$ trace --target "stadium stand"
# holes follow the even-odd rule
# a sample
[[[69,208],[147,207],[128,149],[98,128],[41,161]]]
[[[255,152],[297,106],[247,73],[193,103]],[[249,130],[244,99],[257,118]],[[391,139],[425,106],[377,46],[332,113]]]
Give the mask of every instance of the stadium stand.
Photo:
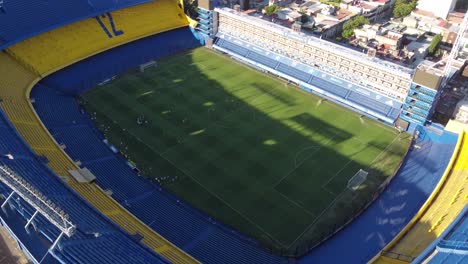
[[[248,54],[247,58],[251,59],[260,63],[264,65],[273,69],[277,68],[278,62],[272,59],[265,56],[259,54],[253,51],[252,51]],[[225,42],[228,43],[230,42]],[[234,49],[233,51],[235,51]]]
[[[428,263],[435,264],[447,264],[445,263],[454,264],[460,264],[467,263],[468,261],[468,256],[465,252],[465,254],[454,254],[442,252],[437,251],[435,255],[428,261]]]
[[[379,95],[378,96],[368,90],[353,84],[343,79],[331,75],[319,70],[313,69],[305,65],[301,65],[294,61],[278,54],[273,53],[247,43],[228,35],[225,35],[215,40],[215,47],[224,52],[230,52],[241,58],[246,58],[251,65],[254,63],[263,70],[267,70],[284,78],[290,79],[296,82],[304,82],[299,86],[309,92],[314,92],[312,86],[333,95],[328,96],[322,92],[315,92],[322,96],[326,96],[341,104],[362,111],[364,108],[365,112],[372,117],[381,119],[388,123],[392,123],[396,120],[400,113],[401,104]],[[389,106],[388,102],[392,103]]]
[[[164,56],[168,56],[178,52],[196,47],[200,45],[199,41],[193,37],[189,28],[185,27],[179,29],[168,31],[144,38],[134,42],[114,48],[72,65],[44,78],[41,82],[46,85],[62,91],[67,94],[78,94],[89,88],[114,76],[118,73],[125,72],[151,60]],[[152,47],[158,47],[157,49]]]
[[[277,68],[277,70],[300,80],[304,82],[307,82],[312,77],[311,75],[307,73],[290,66],[280,63]]]
[[[416,140],[405,158],[400,169],[384,191],[362,214],[342,230],[313,250],[302,259],[303,263],[363,263],[368,261],[380,251],[393,239],[395,235],[402,230],[428,198],[441,178],[454,151],[457,138],[455,134],[449,132],[439,135],[429,131],[424,137]],[[340,249],[340,254],[337,254],[337,249]]]
[[[357,92],[351,92],[347,98],[349,100],[357,104],[365,105],[369,108],[380,113],[384,115],[388,115],[392,107],[376,101],[364,95]]]
[[[309,83],[316,86],[321,88],[326,91],[336,95],[340,97],[345,98],[346,96],[350,91],[347,89],[327,81],[321,78],[315,77],[308,82]]]
[[[77,64],[71,66],[45,79],[32,90],[31,96],[34,102],[34,107],[46,126],[59,143],[66,146],[65,150],[73,160],[79,160],[83,166],[91,170],[96,176],[96,181],[103,189],[112,190],[112,196],[132,213],[160,234],[200,261],[205,263],[286,263],[287,259],[267,253],[252,241],[212,220],[184,203],[178,198],[167,193],[159,187],[139,177],[126,165],[126,161],[116,155],[104,144],[102,135],[98,132],[89,118],[81,109],[74,96],[90,87],[101,80],[93,78],[95,68],[103,69],[111,76],[121,73],[122,68],[114,68],[106,62],[116,60],[127,53],[141,57],[147,57],[142,54],[135,53],[137,47],[146,43],[152,43],[156,40],[143,39],[91,57]],[[72,85],[68,86],[61,80],[67,80],[71,75],[81,80],[94,79],[94,83],[84,82],[78,82],[76,88]],[[173,36],[170,31],[150,38],[159,38],[163,40]],[[161,41],[160,50],[165,50],[164,45],[171,46],[173,42]],[[178,29],[179,34],[191,34],[191,32]],[[49,88],[53,84],[59,84],[59,89]],[[156,51],[152,49],[143,49],[149,54]],[[79,71],[87,67],[92,67],[92,70]],[[129,189],[129,184],[134,187]]]
[[[465,205],[464,209],[436,241],[435,241],[417,258],[412,262],[417,263],[422,263],[422,262],[438,264],[447,263],[467,263],[468,259],[468,205]]]
[[[11,206],[7,206],[5,210],[0,210],[0,223],[4,229],[5,228],[28,258],[39,260],[46,254],[47,250],[51,247],[52,243],[46,239],[38,232],[27,230],[24,227],[27,222],[23,217],[16,209],[10,210]],[[0,183],[0,200],[3,204],[3,197],[9,194],[9,192],[4,185]],[[43,263],[60,263],[51,255],[47,255],[44,259]]]
[[[96,263],[104,260],[117,263],[131,263],[135,261],[141,263],[162,263],[167,262],[153,253],[145,247],[136,242],[126,233],[105,218],[64,185],[62,181],[48,169],[43,163],[24,143],[18,136],[1,111],[0,112],[0,154],[0,167],[14,173],[26,181],[34,189],[46,194],[49,201],[63,208],[70,219],[77,227],[75,234],[70,237],[63,236],[59,243],[59,247],[52,248],[52,254],[59,260],[70,260],[81,263]],[[36,210],[15,193],[8,202],[11,207],[15,208],[17,212],[2,212],[3,225],[15,229],[14,235],[23,236],[18,238],[33,258],[39,261],[44,257],[54,241],[59,237],[60,233],[56,227],[52,225],[40,214],[32,220],[34,229],[43,234],[42,238],[30,236],[18,230],[18,223],[24,223],[20,221],[16,224],[12,224],[10,216],[12,213],[19,220],[20,215],[25,221],[30,219]],[[13,191],[0,182],[0,193],[4,200]],[[100,243],[104,246],[94,248],[90,247],[85,253],[79,249],[86,245],[95,245]],[[57,263],[52,259],[48,259],[48,263]],[[9,154],[12,158],[7,158],[4,154]],[[123,260],[122,256],[132,256]],[[3,169],[0,173],[5,177]],[[20,228],[25,229],[23,224]]]
[[[89,17],[78,22],[80,9],[76,8],[76,15],[67,14],[49,15],[50,28],[45,28],[43,21],[19,33],[8,40],[0,33],[0,47],[9,47],[6,53],[0,52],[0,70],[9,74],[0,80],[0,107],[25,141],[21,141],[4,117],[5,126],[0,123],[0,135],[5,134],[4,140],[0,139],[0,154],[12,153],[18,158],[13,161],[0,157],[0,164],[16,172],[37,188],[51,195],[50,199],[68,209],[72,220],[78,224],[77,234],[64,240],[50,253],[55,259],[46,256],[45,263],[92,263],[111,262],[154,263],[167,261],[150,251],[148,247],[175,264],[197,262],[185,252],[206,263],[287,263],[288,259],[267,253],[253,241],[205,216],[146,180],[138,177],[125,165],[125,160],[111,152],[102,141],[102,137],[73,97],[98,83],[154,58],[198,45],[193,38],[187,42],[188,22],[177,0],[159,0],[115,11],[105,3],[96,3],[92,0],[86,3],[90,8],[81,18]],[[440,178],[454,147],[453,135],[445,134],[419,140],[406,158],[402,167],[383,195],[359,218],[309,255],[297,261],[298,263],[366,261],[382,249],[409,220],[427,198]],[[29,237],[21,224],[32,217],[35,210],[18,196],[9,203],[15,212],[0,212],[2,222],[25,246],[30,255],[39,260],[59,235],[59,230],[39,215],[32,225],[46,238]],[[306,83],[322,78],[300,66],[294,67],[278,58],[270,57],[219,38],[217,43],[245,53],[244,57],[282,72]],[[96,176],[96,183],[78,183],[68,170],[88,167]],[[323,80],[322,84],[342,98],[360,98],[344,86]],[[399,109],[366,101],[366,107],[370,106],[387,117],[397,118]],[[0,197],[8,197],[12,192],[0,182]],[[17,41],[42,31],[47,32],[11,46]],[[119,1],[119,6],[137,4],[136,0]],[[38,80],[60,69],[64,69],[37,84]],[[32,107],[33,103],[49,131],[48,132]],[[158,45],[157,49],[149,50],[150,45]],[[337,247],[343,250],[342,254],[336,254]],[[31,100],[29,93],[35,84]],[[35,153],[24,147],[28,144]],[[404,80],[396,84],[404,86]],[[56,18],[60,15],[69,20]],[[125,188],[130,184],[136,188]]]
[[[31,68],[42,77],[85,58],[128,42],[158,33],[186,26],[189,24],[177,0],[159,0],[115,11],[96,18],[90,18],[64,26],[28,39],[9,47],[7,51],[16,59]]]
[[[94,0],[84,1],[77,0],[59,1],[39,1],[17,0],[12,1],[6,0],[2,0],[0,6],[0,44],[0,50],[25,39],[67,24],[80,20],[91,17],[122,8],[147,2],[151,0],[134,0],[112,1],[98,1]]]
[[[374,58],[370,58],[348,48],[304,34],[297,34],[289,29],[266,20],[227,8],[216,8],[215,11],[218,15],[219,24],[217,30],[217,37],[227,35],[246,42],[248,47],[258,47],[297,61],[314,68],[319,69],[397,100],[402,101],[406,96],[410,83],[412,70]]]
[[[12,74],[4,77],[0,82],[0,91],[6,91],[6,97],[0,94],[1,101],[0,106],[5,112],[9,119],[27,143],[39,156],[43,156],[48,162],[48,166],[58,175],[59,175],[76,191],[96,208],[120,226],[133,235],[141,236],[143,243],[173,262],[184,263],[193,263],[194,259],[155,232],[123,208],[94,183],[90,184],[78,183],[70,174],[69,170],[75,170],[79,167],[70,160],[49,134],[33,110],[28,98],[31,87],[38,79],[27,66],[23,67],[6,54],[1,53],[0,68],[9,68],[14,69]],[[161,12],[165,11],[173,13],[180,8],[176,3],[163,0],[158,2],[164,4],[156,6],[161,8]],[[57,52],[55,63],[69,63],[65,59],[73,57],[62,56]],[[37,59],[38,65],[53,65],[48,63],[42,64],[40,57],[32,56]],[[153,34],[158,32],[158,25],[153,25],[151,29]],[[127,12],[131,15],[135,8],[141,8],[141,6],[128,8]],[[32,82],[15,82],[24,78]],[[47,46],[37,44],[44,50],[48,50]],[[31,43],[35,48],[40,54],[39,47]],[[154,9],[150,9],[151,14],[155,15]],[[162,23],[162,30],[167,24]],[[177,6],[172,9],[172,5]],[[22,50],[14,48],[12,50]],[[145,13],[145,11],[137,10]]]
[[[466,204],[468,199],[468,189],[466,189],[468,182],[468,142],[466,138],[465,132],[460,135],[459,142],[452,158],[443,176],[431,195],[412,220],[384,249],[380,257],[374,263],[389,263],[394,259],[411,262],[418,256],[445,230],[461,211]]]
[[[228,236],[218,224],[207,221],[207,218],[182,203],[177,203],[177,198],[169,195],[159,188],[149,188],[150,183],[138,177],[125,165],[125,161],[115,157],[102,142],[102,138],[86,118],[73,96],[89,88],[85,83],[79,82],[76,87],[61,82],[71,76],[80,80],[93,79],[93,70],[83,71],[78,70],[94,65],[98,68],[105,64],[98,61],[109,61],[113,49],[71,66],[43,80],[49,87],[40,84],[31,92],[36,110],[57,141],[66,145],[66,150],[74,160],[79,160],[96,174],[98,184],[113,191],[113,197],[146,223],[152,223],[151,227],[201,261],[211,263],[236,261],[252,262],[251,258],[272,263],[286,260],[282,259],[266,260],[272,257],[251,243],[235,237]],[[384,193],[369,212],[365,211],[363,215],[368,215],[356,229],[350,227],[344,230],[356,230],[351,232],[345,231],[338,233],[337,238],[331,238],[347,245],[352,240],[357,247],[350,248],[351,256],[343,256],[338,261],[369,259],[385,246],[377,237],[367,241],[368,236],[376,232],[387,241],[391,240],[423,203],[433,189],[447,164],[455,144],[456,137],[452,135],[443,135],[444,140],[434,139],[424,139],[416,143],[418,147],[411,150],[400,171],[388,188],[389,193]],[[322,259],[331,261],[338,257],[334,250],[329,251],[329,246],[318,248],[299,262],[307,263]],[[405,219],[405,221],[394,225],[378,225],[376,219]],[[390,211],[405,202],[409,204],[403,211]],[[74,127],[79,127],[81,131],[89,130],[79,135],[74,132]],[[125,187],[129,184],[135,185],[136,193]],[[215,242],[226,236],[224,244]],[[433,163],[441,159],[436,168],[432,167]],[[395,197],[394,193],[404,193],[406,195]],[[116,49],[132,45],[139,45],[136,43],[131,43]],[[54,84],[60,85],[58,89],[52,88]],[[356,250],[367,246],[369,250]],[[92,147],[96,154],[89,154]],[[120,72],[109,73],[110,77]],[[67,110],[57,112],[57,108]],[[87,83],[91,85],[98,83],[99,79],[94,83]],[[123,53],[114,53],[114,57]],[[95,150],[98,145],[101,150]],[[135,50],[128,47],[128,51]],[[229,243],[232,247],[225,247]],[[149,207],[148,204],[157,205]],[[80,78],[79,73],[84,74]]]

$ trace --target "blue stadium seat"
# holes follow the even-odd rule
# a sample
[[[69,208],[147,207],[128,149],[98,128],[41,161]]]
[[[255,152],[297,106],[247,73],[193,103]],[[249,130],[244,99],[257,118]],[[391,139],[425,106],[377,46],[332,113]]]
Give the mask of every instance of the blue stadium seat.
[[[81,114],[81,108],[73,96],[90,88],[95,83],[80,83],[76,88],[57,81],[59,91],[55,91],[54,80],[60,80],[52,75],[47,81],[48,87],[39,85],[31,91],[33,99],[47,97],[49,100],[36,100],[35,107],[40,117],[58,140],[68,146],[66,150],[73,158],[85,161],[84,165],[93,171],[100,186],[112,189],[114,198],[145,223],[178,246],[199,260],[206,263],[287,263],[287,259],[267,253],[252,241],[215,222],[205,215],[182,202],[156,185],[138,176],[125,165],[125,161],[121,157],[104,154],[108,151],[102,141],[102,137],[88,120],[89,116]],[[378,237],[373,236],[375,229],[387,243],[405,224],[425,200],[438,181],[449,159],[456,141],[444,142],[422,141],[421,148],[411,150],[401,169],[388,188],[388,192],[384,193],[363,215],[333,238],[303,258],[298,260],[298,263],[361,261],[370,258],[385,245],[377,241]],[[89,76],[94,76],[94,71],[108,60],[118,60],[113,56],[132,57],[125,53],[111,53],[112,50],[81,62],[81,66],[72,66],[56,75],[64,74],[59,79],[64,80],[72,74],[76,79],[85,80]],[[103,155],[92,156],[76,148],[85,145],[101,146],[102,150],[95,150]],[[378,219],[387,217],[405,219],[397,225],[378,225]],[[82,137],[62,135],[73,130],[77,126],[84,132]],[[110,77],[123,72],[117,67],[104,68]],[[389,215],[387,210],[403,203],[408,203],[404,210],[392,211]],[[63,111],[57,113],[42,104],[48,104],[52,107],[61,105]],[[344,248],[348,255],[336,254],[336,248]],[[78,121],[74,123],[59,120],[71,118]],[[406,194],[396,197],[395,192],[400,192]],[[80,71],[86,65],[92,69]],[[412,188],[410,192],[402,192],[408,188]],[[132,190],[128,190],[129,183],[133,186]],[[343,97],[347,90],[341,90]],[[439,161],[435,167],[433,165],[435,160]],[[164,44],[160,44],[159,48],[164,49]],[[357,250],[363,246],[367,250]],[[134,42],[127,45],[139,45]],[[129,47],[128,52],[134,51]],[[336,86],[332,88],[340,91]],[[360,99],[356,95],[355,100]]]
[[[443,263],[468,263],[468,205],[465,205],[465,207],[453,222],[447,228],[440,237],[438,237],[415,261],[416,264],[425,261],[436,264]]]
[[[401,109],[393,108],[392,108],[390,112],[389,112],[387,116],[393,119],[396,119],[400,113]]]
[[[82,113],[78,102],[71,96],[67,97],[60,91],[55,91],[44,85],[38,85],[32,92],[32,98],[42,98],[47,96],[49,100],[36,100],[35,104],[36,110],[57,141],[68,146],[65,150],[74,159],[82,161],[82,167],[87,167],[97,177],[96,181],[102,188],[112,190],[113,197],[137,217],[163,236],[199,260],[209,263],[237,263],[241,259],[245,262],[253,263],[255,259],[264,260],[264,263],[284,263],[286,259],[267,253],[251,242],[237,236],[232,236],[232,230],[213,224],[208,217],[186,205],[157,186],[138,176],[127,166],[122,158],[114,155],[102,141],[102,136],[96,133],[96,131]],[[218,254],[220,238],[236,246],[223,248],[222,254]],[[71,116],[75,117],[81,115],[81,118],[75,118],[75,123],[69,124],[68,128],[63,126],[67,121],[60,121],[60,114],[65,119]],[[63,106],[61,111],[49,111],[52,106]],[[89,154],[90,147],[99,154]],[[208,257],[206,252],[215,252]],[[131,184],[132,188],[128,188]]]
[[[129,0],[109,1],[87,0],[89,1],[73,0],[52,0],[46,1],[14,0],[4,0],[0,12],[0,50],[7,48],[7,47],[25,39],[67,24],[107,12],[142,3],[148,2],[151,0]]]
[[[230,42],[226,40],[219,42],[222,46],[224,48],[234,52],[239,55],[244,57],[248,54],[249,50],[236,44]]]
[[[272,59],[258,53],[253,51],[252,51],[248,54],[247,58],[264,65],[273,69],[275,69],[278,64],[278,62]]]
[[[348,89],[342,87],[327,81],[323,79],[318,77],[313,77],[309,83],[309,84],[313,85],[323,90],[333,94],[340,97],[345,98],[349,91]]]
[[[0,166],[7,168],[25,180],[34,188],[46,195],[47,199],[57,205],[69,215],[71,222],[77,226],[76,233],[70,237],[63,237],[60,243],[60,251],[57,247],[52,253],[58,261],[63,261],[68,256],[75,263],[102,263],[103,259],[117,263],[166,263],[164,259],[155,253],[148,250],[98,212],[72,191],[34,154],[19,137],[7,120],[2,111],[0,111],[0,153],[12,153],[13,159],[0,155]],[[15,228],[14,234],[19,238],[26,248],[36,260],[40,260],[45,254],[44,249],[50,247],[51,243],[59,236],[59,230],[46,221],[44,217],[39,216],[33,220],[33,225],[45,236],[37,238],[32,236],[23,236],[24,232]],[[17,196],[9,202],[24,220],[28,220],[33,214],[35,210],[27,203]],[[8,196],[12,191],[1,183],[0,195],[4,198]],[[8,222],[8,226],[16,227],[11,222],[13,216],[1,214],[3,221]],[[96,243],[101,242],[106,246],[90,247],[86,245]],[[80,247],[86,247],[86,251],[82,251]],[[132,258],[121,258],[124,256],[132,256]],[[52,259],[49,263],[56,263]]]
[[[415,141],[419,148],[412,148],[405,158],[400,169],[385,190],[362,214],[342,230],[320,245],[302,259],[303,263],[357,263],[366,262],[373,257],[403,229],[416,213],[432,192],[442,176],[453,153],[458,136],[446,131],[442,136],[428,131],[428,135],[422,140]],[[337,254],[337,249],[340,249],[340,254]]]
[[[365,106],[365,107],[374,111],[380,113],[385,116],[388,114],[392,107],[380,102],[374,100],[368,97],[357,92],[351,92],[348,97],[347,99],[357,104]]]
[[[35,231],[30,228],[29,233],[24,227],[27,222],[19,212],[16,209],[12,210],[6,209],[7,214],[2,210],[0,210],[0,219],[2,220],[4,227],[12,233],[12,237],[16,240],[31,254],[27,257],[34,258],[40,260],[46,253],[49,248],[51,247],[52,243],[39,234],[41,233]],[[0,202],[2,199],[1,197],[9,196],[8,195],[10,192],[7,187],[0,182]],[[42,263],[49,263],[53,264],[60,262],[50,256]]]
[[[158,42],[159,49],[140,49],[142,53],[136,53],[135,47],[152,43],[142,39],[143,44],[137,42],[128,44],[120,48],[118,52],[111,50],[88,59],[60,72],[56,73],[59,77],[52,75],[34,88],[31,95],[35,100],[34,106],[40,117],[56,139],[67,146],[65,150],[74,159],[82,161],[82,166],[87,167],[95,174],[97,183],[103,188],[112,190],[114,198],[136,216],[160,234],[202,262],[211,263],[287,263],[287,259],[267,253],[254,242],[219,223],[215,223],[207,216],[185,204],[178,199],[142,177],[138,177],[126,164],[122,157],[114,155],[102,141],[102,135],[99,135],[86,114],[82,114],[80,106],[73,95],[90,88],[97,81],[78,83],[76,87],[69,85],[66,76],[73,76],[80,80],[84,80],[91,76],[104,67],[104,71],[113,76],[121,73],[128,68],[116,66],[106,66],[109,60],[117,62],[120,58],[125,57],[131,62],[132,55],[148,58],[155,55],[153,50],[165,50],[172,45],[175,40]],[[192,33],[178,30],[181,39],[187,38],[183,35]],[[166,39],[169,35],[159,34],[160,38]],[[96,154],[88,154],[92,147]],[[54,107],[61,107],[59,111],[53,111]],[[86,66],[92,69],[80,71]],[[58,84],[59,88],[55,89],[54,83]],[[76,133],[78,127],[81,135]],[[224,244],[220,245],[221,240]]]
[[[311,74],[304,72],[295,68],[282,63],[280,63],[277,69],[277,70],[286,74],[290,76],[300,80],[304,82],[308,82],[311,76]]]
[[[459,264],[468,263],[468,254],[454,254],[441,252],[437,252],[429,261],[428,263],[433,264]]]
[[[180,51],[200,46],[200,41],[194,38],[189,28],[181,28],[151,36],[129,44],[120,46],[77,63],[43,79],[41,83],[62,91],[66,94],[78,94],[109,78],[113,77],[117,72],[124,72],[134,68],[153,59],[173,54]]]
[[[332,75],[323,72],[319,74],[321,71],[300,63],[295,66],[293,60],[277,54],[273,56],[267,57],[270,53],[258,47],[251,47],[239,40],[229,36],[225,36],[225,38],[219,38],[214,41],[216,45],[229,51],[249,59],[253,61],[301,81],[307,83],[350,102],[353,107],[356,107],[356,104],[366,109],[368,109],[394,120],[399,116],[400,109],[392,107],[371,97],[373,93],[368,96],[356,92],[347,86],[352,84],[345,80],[340,80],[341,84],[334,83],[326,79],[327,77],[334,79]],[[310,92],[309,88],[305,86],[300,86],[305,90]],[[352,86],[357,88],[357,85]]]

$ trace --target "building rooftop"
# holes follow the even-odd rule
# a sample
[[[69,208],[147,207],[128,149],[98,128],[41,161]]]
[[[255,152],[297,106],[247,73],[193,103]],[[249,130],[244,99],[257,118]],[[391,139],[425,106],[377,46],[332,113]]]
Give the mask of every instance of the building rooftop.
[[[318,47],[348,58],[351,58],[362,63],[388,71],[409,79],[414,72],[414,70],[404,66],[377,58],[373,58],[365,56],[362,53],[349,48],[344,47],[334,43],[311,36],[305,34],[300,32],[295,32],[290,29],[264,20],[256,17],[237,12],[235,10],[228,8],[216,8],[215,10],[220,13],[230,16],[235,16],[239,19],[266,29],[296,40],[302,42]]]
[[[416,9],[412,12],[416,15],[432,18],[436,19],[437,17],[433,15],[433,13],[431,12],[418,9]]]

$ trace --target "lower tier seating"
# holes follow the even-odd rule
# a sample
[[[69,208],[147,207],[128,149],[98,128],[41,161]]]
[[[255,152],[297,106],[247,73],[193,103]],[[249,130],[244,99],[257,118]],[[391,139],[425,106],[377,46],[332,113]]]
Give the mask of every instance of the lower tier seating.
[[[141,242],[162,255],[170,261],[180,263],[192,263],[196,262],[193,258],[175,246],[160,235],[155,232],[149,227],[137,219],[129,212],[109,196],[98,186],[94,183],[86,184],[80,183],[70,174],[69,170],[75,170],[79,168],[65,153],[46,130],[34,111],[29,100],[29,94],[31,87],[38,78],[28,66],[24,66],[12,59],[12,57],[4,53],[0,53],[0,68],[7,68],[12,69],[12,73],[2,77],[0,81],[0,92],[5,91],[5,93],[0,95],[0,107],[26,142],[41,159],[47,162],[48,167],[58,175],[73,189],[78,193],[93,206],[130,234],[142,237]]]
[[[275,69],[278,64],[278,62],[272,59],[257,53],[258,52],[251,51],[250,52],[247,57],[247,58],[264,65],[273,69]]]
[[[292,61],[283,57],[264,51],[265,54],[261,54],[260,48],[252,48],[247,44],[243,44],[242,42],[231,37],[215,39],[215,44],[224,49],[251,60],[255,62],[270,68],[273,72],[276,71],[291,77],[302,82],[309,84],[341,98],[344,99],[344,102],[349,101],[348,105],[356,108],[358,106],[372,111],[378,113],[377,117],[388,117],[392,120],[396,120],[400,112],[399,106],[393,107],[376,99],[372,96],[367,96],[346,86],[355,87],[350,83],[343,80],[341,85],[333,83],[324,77],[317,70],[307,69],[307,66],[298,64],[298,66],[291,66],[280,61]],[[315,74],[308,73],[307,71],[315,72]],[[271,57],[266,56],[267,52]],[[310,90],[308,87],[306,90]]]
[[[125,72],[135,68],[142,64],[159,57],[166,56],[185,50],[200,46],[200,42],[193,36],[189,27],[179,29],[157,34],[131,43],[114,48],[90,58],[76,63],[69,67],[63,69],[43,79],[41,83],[62,91],[66,94],[78,94],[107,79],[111,78],[120,72]],[[157,49],[152,47],[158,47]]]
[[[290,66],[280,63],[278,67],[277,66],[277,70],[284,73],[288,75],[304,82],[308,82],[311,77],[311,75],[307,73]]]
[[[315,77],[311,79],[310,84],[321,88],[322,89],[335,95],[344,98],[349,92],[349,90],[340,86],[334,84],[323,79],[318,77]]]
[[[388,114],[392,107],[389,106],[383,103],[375,101],[368,97],[357,92],[351,92],[347,99],[355,103],[366,106],[368,108],[382,114],[386,116]]]
[[[46,195],[47,200],[53,203],[66,213],[72,223],[76,225],[76,233],[70,237],[65,236],[60,240],[59,246],[52,251],[59,261],[61,256],[64,252],[78,263],[97,263],[104,259],[109,262],[122,263],[134,263],[133,261],[144,263],[165,263],[163,259],[152,253],[138,243],[82,200],[65,186],[61,180],[48,169],[41,159],[30,150],[18,136],[0,109],[0,153],[9,153],[9,158],[1,154],[0,159],[1,177],[10,177],[4,173],[3,169],[10,171],[28,183],[30,187]],[[49,223],[46,219],[40,214],[33,219],[31,228],[38,230],[28,238],[23,236],[21,231],[15,232],[19,237],[20,241],[24,244],[34,259],[39,260],[44,256],[49,248],[59,235],[59,229]],[[23,200],[16,192],[9,201],[10,206],[15,209],[25,222],[30,219],[36,210]],[[86,253],[79,250],[79,245],[93,244],[98,241],[105,246],[97,248],[90,248]],[[3,183],[0,183],[0,196],[4,199],[10,195],[12,190]],[[5,223],[10,222],[10,215],[1,214],[1,217]],[[127,254],[135,258],[132,259],[121,258]],[[42,232],[43,237],[33,237]],[[49,263],[56,263],[52,258]],[[17,215],[13,211],[10,214]]]
[[[102,137],[90,123],[89,117],[84,113],[76,100],[64,99],[65,95],[61,91],[57,91],[43,85],[40,85],[33,89],[31,96],[35,99],[34,105],[39,115],[56,140],[66,146],[65,151],[75,160],[80,160],[83,167],[90,169],[97,177],[96,181],[103,189],[112,191],[112,197],[150,227],[176,245],[203,263],[287,263],[286,259],[267,253],[257,245],[239,235],[233,235],[233,231],[212,222],[210,218],[191,208],[152,183],[138,176],[125,164],[125,160],[113,153],[102,141]],[[65,126],[63,119],[70,116],[77,117],[71,125]],[[52,112],[48,109],[63,106],[64,102],[69,103],[59,111]],[[96,154],[88,153],[91,147]],[[46,96],[48,100],[43,100]],[[82,150],[78,148],[84,146]],[[128,188],[131,184],[132,188]]]

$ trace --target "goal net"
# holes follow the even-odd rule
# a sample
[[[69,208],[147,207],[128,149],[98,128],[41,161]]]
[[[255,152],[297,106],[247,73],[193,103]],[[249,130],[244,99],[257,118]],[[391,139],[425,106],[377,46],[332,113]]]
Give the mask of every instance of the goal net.
[[[365,170],[360,169],[352,178],[348,180],[347,188],[352,189],[353,191],[357,190],[362,183],[367,179],[368,172],[364,171]]]

